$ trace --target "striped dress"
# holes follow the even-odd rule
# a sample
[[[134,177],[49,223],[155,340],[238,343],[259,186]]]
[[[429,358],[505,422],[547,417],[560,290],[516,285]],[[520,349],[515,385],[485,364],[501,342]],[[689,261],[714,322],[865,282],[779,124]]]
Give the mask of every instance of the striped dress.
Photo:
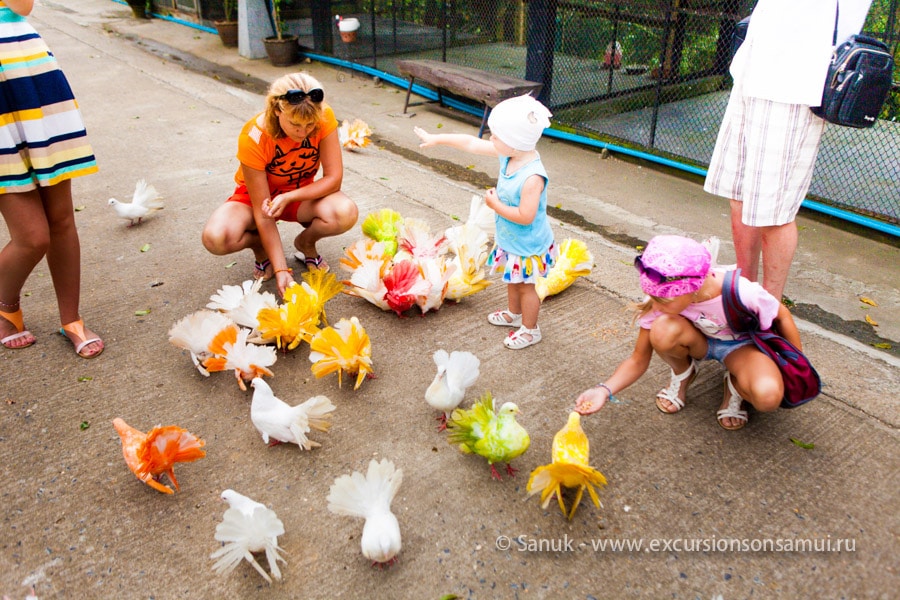
[[[84,123],[72,91],[56,60],[43,40],[24,18],[15,13],[0,0],[0,194],[28,192],[40,186],[52,186],[62,181],[97,171],[98,167],[86,134]]]

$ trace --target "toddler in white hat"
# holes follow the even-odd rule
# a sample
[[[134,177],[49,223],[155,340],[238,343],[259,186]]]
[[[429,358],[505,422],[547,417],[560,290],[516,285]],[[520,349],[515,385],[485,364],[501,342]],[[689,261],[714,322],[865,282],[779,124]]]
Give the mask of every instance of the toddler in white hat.
[[[493,272],[501,273],[508,286],[508,308],[488,314],[488,321],[494,325],[517,328],[504,339],[504,345],[511,349],[522,349],[542,341],[542,334],[537,322],[541,302],[534,286],[538,278],[546,275],[559,255],[546,213],[548,176],[535,147],[543,132],[550,124],[551,113],[541,102],[529,96],[520,96],[503,101],[493,108],[488,119],[491,134],[490,141],[467,134],[431,134],[417,126],[413,130],[421,140],[420,148],[444,145],[475,154],[499,157],[498,185],[485,193],[485,204],[496,213],[496,232],[495,245],[488,260]]]

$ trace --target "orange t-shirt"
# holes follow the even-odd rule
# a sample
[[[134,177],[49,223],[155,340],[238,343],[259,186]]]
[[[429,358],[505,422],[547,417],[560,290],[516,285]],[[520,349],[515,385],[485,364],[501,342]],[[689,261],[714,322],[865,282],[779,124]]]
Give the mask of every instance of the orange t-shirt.
[[[319,143],[338,128],[338,123],[330,106],[324,105],[324,116],[315,132],[302,142],[296,142],[288,137],[273,139],[265,130],[263,123],[264,113],[260,113],[245,124],[239,136],[237,157],[241,164],[266,172],[270,193],[273,195],[298,189],[312,182],[319,170],[320,162]],[[246,194],[245,179],[240,165],[235,175],[235,181],[240,189]]]

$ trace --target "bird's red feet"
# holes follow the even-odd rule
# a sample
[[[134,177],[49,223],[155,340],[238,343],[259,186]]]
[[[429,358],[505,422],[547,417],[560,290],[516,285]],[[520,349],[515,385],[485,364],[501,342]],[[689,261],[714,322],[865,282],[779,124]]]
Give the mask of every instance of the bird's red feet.
[[[439,416],[434,418],[439,421],[440,425],[437,428],[438,433],[447,429],[447,415],[443,413]]]
[[[382,570],[389,568],[395,564],[399,561],[399,556],[396,556],[385,562],[381,562],[373,561],[371,566],[373,568],[377,567]]]
[[[514,468],[509,464],[507,464],[507,466],[506,470],[508,474],[510,477],[514,477],[518,471],[519,470]]]
[[[493,464],[490,465],[491,475],[492,479],[495,479],[502,482],[502,478],[500,474],[496,469]]]
[[[270,439],[269,444],[268,442],[268,447],[271,447],[282,444],[283,442],[279,440],[274,439]]]

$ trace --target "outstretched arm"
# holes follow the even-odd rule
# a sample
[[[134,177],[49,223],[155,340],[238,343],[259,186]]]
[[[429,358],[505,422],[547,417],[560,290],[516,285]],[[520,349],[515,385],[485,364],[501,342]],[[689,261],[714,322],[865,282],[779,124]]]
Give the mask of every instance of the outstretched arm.
[[[493,156],[498,156],[497,150],[491,141],[482,139],[468,134],[432,134],[419,127],[415,127],[414,132],[421,140],[420,148],[427,148],[439,145],[445,145],[462,151],[480,155]]]
[[[602,384],[607,387],[597,386],[582,392],[576,400],[576,411],[583,415],[587,415],[597,412],[604,406],[611,396],[625,389],[636,381],[647,371],[652,355],[652,348],[649,337],[649,329],[640,328],[634,351],[630,357],[626,359],[617,367],[612,375]]]

